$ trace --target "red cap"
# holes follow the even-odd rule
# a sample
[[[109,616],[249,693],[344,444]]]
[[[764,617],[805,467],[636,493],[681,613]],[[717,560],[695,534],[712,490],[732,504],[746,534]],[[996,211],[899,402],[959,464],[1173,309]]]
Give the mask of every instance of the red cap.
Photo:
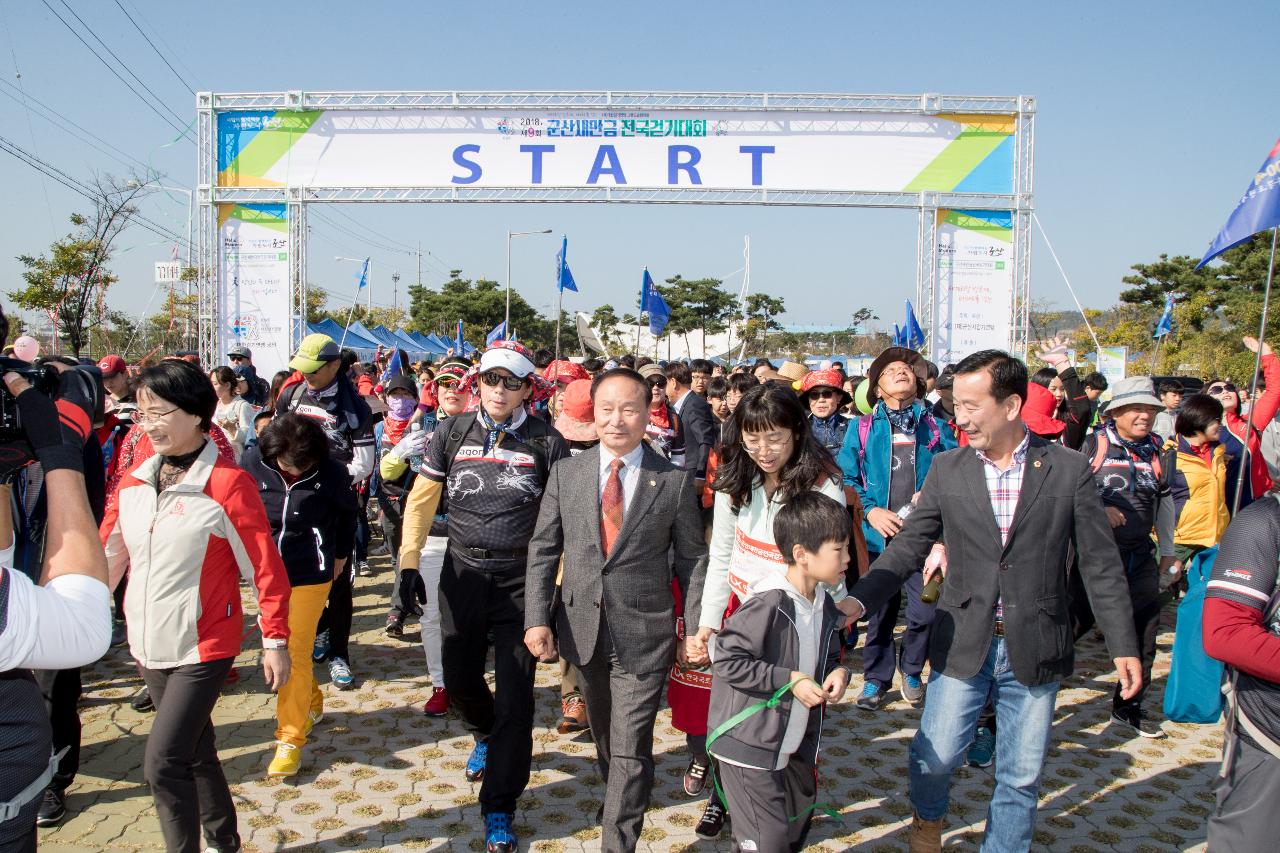
[[[558,360],[550,363],[543,371],[542,375],[544,379],[553,382],[563,382],[567,384],[577,380],[590,379],[590,374],[579,364],[566,360]]]
[[[593,402],[591,396],[591,388],[592,382],[588,379],[579,379],[570,383],[563,392],[560,399],[561,412],[554,425],[566,440],[583,442],[592,441],[598,438],[594,423]]]
[[[100,371],[105,375],[111,375],[127,372],[127,364],[121,356],[117,355],[106,355],[98,364]]]

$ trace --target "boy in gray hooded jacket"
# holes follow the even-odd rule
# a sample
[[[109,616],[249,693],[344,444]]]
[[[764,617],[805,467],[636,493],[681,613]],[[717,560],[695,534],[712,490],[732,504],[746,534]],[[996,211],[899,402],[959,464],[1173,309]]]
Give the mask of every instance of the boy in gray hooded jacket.
[[[787,564],[786,576],[768,575],[756,584],[749,599],[727,619],[714,644],[707,750],[717,759],[719,780],[732,817],[733,834],[739,850],[766,853],[804,848],[816,796],[816,767],[824,705],[842,698],[850,675],[839,663],[844,617],[819,583],[837,585],[848,564],[849,519],[844,506],[819,492],[797,494],[780,510],[774,524],[775,540]]]

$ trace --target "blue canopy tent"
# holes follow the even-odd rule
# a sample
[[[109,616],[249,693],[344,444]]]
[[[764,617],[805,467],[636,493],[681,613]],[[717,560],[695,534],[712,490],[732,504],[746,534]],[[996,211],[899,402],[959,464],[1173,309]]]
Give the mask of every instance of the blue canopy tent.
[[[403,333],[408,337],[416,342],[430,353],[437,355],[442,355],[448,350],[436,343],[427,336],[417,332],[409,331]]]
[[[381,340],[387,337],[399,342],[397,346],[407,352],[411,359],[415,361],[420,360],[433,353],[433,349],[426,348],[411,338],[402,330],[392,330],[379,325],[372,330],[379,335]]]
[[[454,347],[454,341],[437,335],[432,332],[427,338],[433,340],[439,345],[443,347],[446,351]],[[464,341],[464,350],[463,354],[468,356],[475,352],[475,347]]]
[[[308,330],[312,333],[318,333],[325,334],[346,348],[351,349],[363,358],[372,358],[378,347],[378,342],[358,333],[353,327],[346,330],[345,339],[343,326],[330,318],[320,322],[308,324]]]

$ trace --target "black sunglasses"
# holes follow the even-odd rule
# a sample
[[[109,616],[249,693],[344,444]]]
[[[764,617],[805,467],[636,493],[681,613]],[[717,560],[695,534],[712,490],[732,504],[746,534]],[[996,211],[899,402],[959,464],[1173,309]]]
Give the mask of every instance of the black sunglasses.
[[[495,387],[501,384],[507,391],[519,391],[525,384],[527,379],[508,375],[499,374],[495,372],[486,372],[480,376],[484,384],[490,387]]]
[[[665,387],[667,379],[663,376],[656,376],[650,378],[648,382],[651,388],[661,387]]]
[[[1227,392],[1238,393],[1238,390],[1233,383],[1223,383],[1214,385],[1207,389],[1207,393],[1211,395]]]
[[[833,389],[816,389],[811,391],[810,391],[808,395],[811,400],[823,400],[835,397],[837,394]]]
[[[232,355],[228,357],[230,361],[241,361],[245,360],[245,356],[236,355]]]

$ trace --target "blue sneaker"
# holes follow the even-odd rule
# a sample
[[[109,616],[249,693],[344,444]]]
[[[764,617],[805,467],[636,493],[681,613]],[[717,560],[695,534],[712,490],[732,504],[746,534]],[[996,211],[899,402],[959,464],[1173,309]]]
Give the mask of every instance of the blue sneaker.
[[[486,849],[487,853],[516,853],[518,849],[518,841],[512,829],[513,815],[504,813],[492,812],[484,815]]]
[[[487,759],[488,745],[486,741],[478,741],[475,746],[467,761],[465,769],[465,778],[470,782],[482,781],[484,775]],[[508,817],[495,812],[485,816],[486,820],[490,817]]]
[[[858,707],[868,710],[879,710],[884,701],[885,691],[878,685],[874,682],[866,682],[863,689],[862,693],[856,701]]]
[[[313,644],[313,661],[318,662],[324,661],[328,656],[330,648],[330,643],[329,632],[326,630],[317,634]]]
[[[331,683],[340,690],[347,690],[353,688],[353,676],[347,662],[341,658],[335,657],[329,661],[328,666]]]
[[[901,691],[903,698],[907,700],[913,708],[920,708],[925,704],[926,686],[919,676],[904,674]]]
[[[975,738],[967,753],[967,762],[969,766],[981,768],[989,767],[993,763],[996,746],[996,740],[995,733],[989,728],[985,726],[979,726],[976,731]]]

